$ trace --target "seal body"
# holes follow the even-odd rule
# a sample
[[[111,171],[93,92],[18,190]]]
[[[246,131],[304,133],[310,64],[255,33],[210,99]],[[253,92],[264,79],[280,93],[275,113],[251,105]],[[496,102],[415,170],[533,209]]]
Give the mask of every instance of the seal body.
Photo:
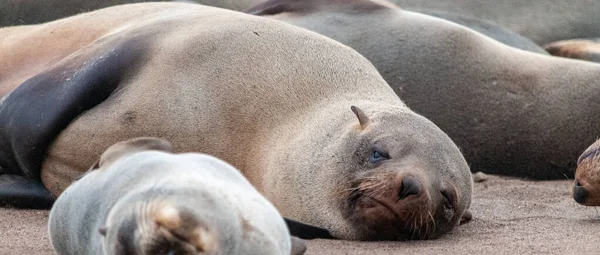
[[[551,54],[555,56],[577,59],[600,63],[600,39],[574,39],[570,40],[567,40],[555,42],[544,45],[544,48]]]
[[[481,19],[479,19],[456,13],[438,10],[424,9],[418,9],[417,12],[429,15],[447,20],[467,27],[483,34],[507,45],[520,49],[545,55],[549,53],[543,48],[531,40],[515,32],[501,26],[492,21]]]
[[[13,59],[8,72],[15,74],[0,87],[15,87],[0,105],[0,139],[9,146],[0,148],[4,175],[24,176],[31,180],[41,179],[46,188],[57,196],[113,143],[141,136],[158,137],[173,142],[176,152],[202,152],[222,159],[239,169],[257,189],[286,217],[327,229],[334,237],[350,239],[384,239],[433,238],[449,231],[456,225],[470,204],[472,185],[469,168],[459,150],[446,134],[430,121],[407,108],[370,63],[356,51],[321,35],[277,21],[221,9],[189,4],[146,3],[113,7],[42,25],[14,30],[11,47],[0,52],[30,52]],[[37,49],[16,39],[35,35],[44,38],[39,42],[53,42],[62,30],[81,35],[82,40],[62,52],[57,45],[53,55],[31,54]],[[46,69],[24,68],[29,65],[19,63],[45,63]],[[11,70],[24,70],[17,74]]]
[[[99,165],[69,187],[58,199],[51,210],[49,220],[49,232],[53,247],[58,254],[274,254],[291,254],[291,245],[289,232],[277,210],[232,166],[212,156],[192,153],[174,154],[169,153],[170,146],[166,141],[149,138],[139,138],[110,146]],[[152,148],[143,148],[150,144]]]
[[[511,0],[493,1],[467,0],[391,0],[404,9],[418,11],[422,9],[430,9],[459,14],[481,19],[494,21],[498,24],[526,37],[541,45],[560,40],[580,38],[600,37],[600,18],[597,14],[597,10],[600,9],[600,2],[596,1],[528,0]]]
[[[371,61],[390,85],[410,108],[428,118],[439,126],[457,143],[473,170],[487,173],[519,176],[540,179],[561,179],[572,174],[579,154],[600,135],[600,104],[596,99],[600,82],[600,67],[595,64],[536,54],[508,47],[465,27],[433,17],[403,10],[373,1],[299,1],[295,0],[279,1],[270,1],[253,8],[248,12],[287,22],[328,36],[353,48]]]
[[[100,1],[96,0],[92,1],[68,0],[47,0],[43,1],[33,0],[5,0],[0,3],[0,27],[5,26],[10,26],[36,24],[47,22],[86,12],[117,5],[142,2],[184,2],[195,3],[217,7],[239,11],[243,11],[261,2],[260,0],[189,0],[185,1],[175,0],[120,0]]]

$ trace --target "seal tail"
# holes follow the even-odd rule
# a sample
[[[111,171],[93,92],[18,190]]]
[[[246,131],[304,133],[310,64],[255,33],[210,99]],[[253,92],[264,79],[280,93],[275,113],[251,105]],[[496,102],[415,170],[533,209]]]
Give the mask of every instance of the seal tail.
[[[160,207],[154,217],[154,221],[158,229],[157,233],[159,239],[166,240],[172,245],[171,250],[178,250],[182,249],[187,250],[193,248],[197,252],[204,252],[209,253],[217,249],[217,240],[213,232],[199,224],[198,220],[194,220],[194,216],[186,211],[171,205],[166,205]]]

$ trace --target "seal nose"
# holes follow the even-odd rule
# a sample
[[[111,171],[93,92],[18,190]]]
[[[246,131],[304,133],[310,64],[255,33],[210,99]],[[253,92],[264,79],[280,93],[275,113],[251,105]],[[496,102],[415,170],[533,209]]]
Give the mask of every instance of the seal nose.
[[[580,181],[576,181],[574,185],[573,192],[573,197],[576,202],[581,204],[585,202],[587,197],[589,193],[579,182]]]
[[[399,199],[404,199],[409,196],[414,195],[418,195],[420,191],[420,186],[417,180],[413,177],[406,177],[402,179],[402,186],[401,190],[399,194]]]

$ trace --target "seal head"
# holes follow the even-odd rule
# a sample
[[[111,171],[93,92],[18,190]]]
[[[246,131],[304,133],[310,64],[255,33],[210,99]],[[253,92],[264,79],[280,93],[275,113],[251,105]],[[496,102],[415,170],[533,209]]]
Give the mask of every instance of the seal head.
[[[598,140],[585,150],[578,159],[578,164],[575,175],[575,179],[572,190],[572,195],[575,201],[580,204],[590,206],[599,206],[600,204],[600,140]]]

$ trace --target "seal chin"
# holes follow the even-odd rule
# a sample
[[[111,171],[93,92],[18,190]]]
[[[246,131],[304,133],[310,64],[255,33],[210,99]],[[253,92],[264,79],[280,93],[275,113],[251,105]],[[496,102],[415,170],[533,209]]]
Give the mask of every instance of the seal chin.
[[[418,239],[429,239],[440,235],[436,232],[436,220],[435,213],[437,209],[429,193],[416,176],[404,176],[395,180],[390,184],[375,184],[371,181],[366,181],[360,184],[350,195],[347,200],[346,218],[351,222],[359,238],[363,240],[395,240]]]

